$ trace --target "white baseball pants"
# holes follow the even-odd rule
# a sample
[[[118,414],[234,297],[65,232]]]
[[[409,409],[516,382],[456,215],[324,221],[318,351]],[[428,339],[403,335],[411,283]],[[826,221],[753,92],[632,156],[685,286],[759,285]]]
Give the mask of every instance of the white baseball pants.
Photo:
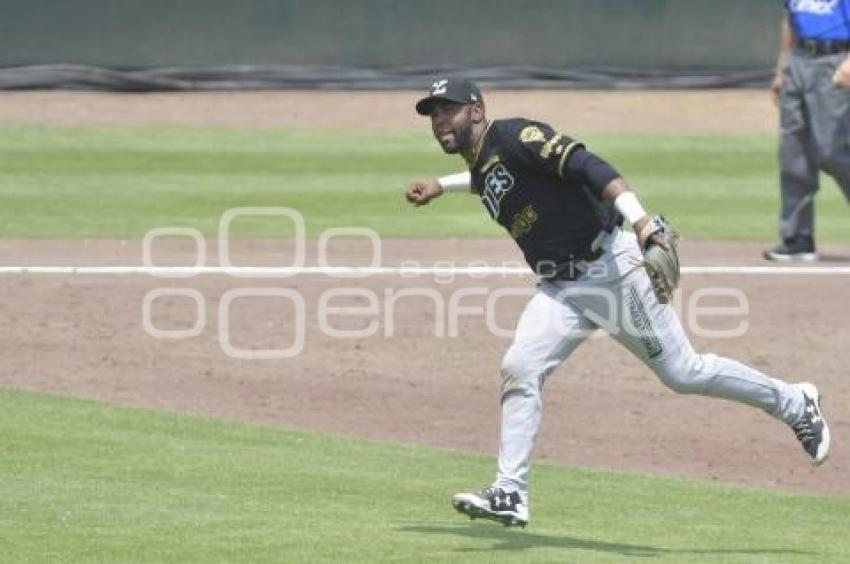
[[[662,382],[676,392],[725,398],[754,406],[789,424],[795,424],[803,410],[804,400],[799,388],[765,375],[736,361],[710,354],[696,354],[672,307],[660,304],[653,294],[648,276],[643,269],[634,265],[640,254],[634,235],[617,230],[605,240],[606,254],[589,266],[585,275],[573,282],[542,282],[520,317],[514,340],[501,362],[503,375],[501,438],[496,485],[510,491],[517,490],[527,499],[529,459],[541,419],[541,394],[546,378],[596,329],[602,328],[655,372]]]

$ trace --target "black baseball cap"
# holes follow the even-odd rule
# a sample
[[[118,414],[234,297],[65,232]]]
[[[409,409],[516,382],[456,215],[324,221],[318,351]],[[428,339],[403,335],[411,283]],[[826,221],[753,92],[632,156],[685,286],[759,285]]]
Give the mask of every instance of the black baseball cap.
[[[439,78],[431,84],[425,97],[418,101],[415,107],[418,114],[425,116],[430,115],[434,103],[438,100],[444,100],[461,104],[469,104],[477,102],[483,102],[483,98],[480,90],[476,84],[468,80],[459,78]]]

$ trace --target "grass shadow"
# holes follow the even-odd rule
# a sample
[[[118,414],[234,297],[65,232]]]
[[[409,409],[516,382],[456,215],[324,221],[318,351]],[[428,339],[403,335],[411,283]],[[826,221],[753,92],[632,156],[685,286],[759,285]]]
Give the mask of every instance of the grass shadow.
[[[486,523],[451,525],[413,524],[399,527],[399,532],[438,535],[455,535],[480,540],[494,541],[493,546],[486,548],[462,548],[456,551],[461,552],[520,551],[537,548],[552,548],[588,550],[631,557],[642,557],[646,558],[681,555],[800,555],[812,555],[816,553],[789,549],[673,549],[649,545],[622,543],[576,537],[568,535],[548,535],[530,532],[519,529],[507,529],[496,524]]]

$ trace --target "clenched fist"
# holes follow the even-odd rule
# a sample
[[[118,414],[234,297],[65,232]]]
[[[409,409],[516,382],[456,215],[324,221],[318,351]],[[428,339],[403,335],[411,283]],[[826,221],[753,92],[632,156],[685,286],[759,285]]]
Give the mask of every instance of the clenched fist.
[[[433,199],[439,197],[444,191],[436,179],[419,179],[412,182],[407,188],[406,197],[408,201],[417,206],[425,205]]]

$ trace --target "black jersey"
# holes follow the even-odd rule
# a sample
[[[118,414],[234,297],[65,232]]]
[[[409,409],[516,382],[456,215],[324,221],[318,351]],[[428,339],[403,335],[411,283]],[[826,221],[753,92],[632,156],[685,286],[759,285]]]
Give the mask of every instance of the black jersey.
[[[524,253],[526,260],[533,270],[544,277],[570,277],[575,262],[595,258],[596,249],[594,243],[603,232],[610,232],[624,221],[611,203],[603,203],[599,198],[602,187],[589,187],[585,177],[574,170],[571,160],[585,157],[587,153],[582,144],[542,123],[521,119],[493,120],[485,133],[479,155],[471,170],[473,192],[479,195],[483,204],[491,216],[510,233]],[[606,164],[612,179],[619,175]]]

